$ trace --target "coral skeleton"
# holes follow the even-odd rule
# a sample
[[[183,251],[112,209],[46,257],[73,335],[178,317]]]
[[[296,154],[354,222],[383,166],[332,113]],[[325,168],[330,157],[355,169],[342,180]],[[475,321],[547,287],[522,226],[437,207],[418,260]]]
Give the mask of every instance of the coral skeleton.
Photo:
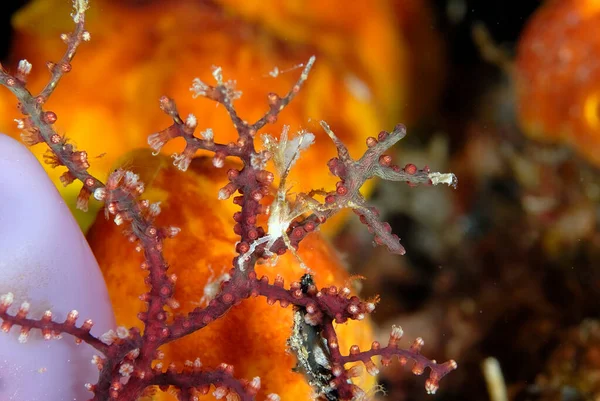
[[[50,310],[41,316],[29,317],[29,302],[14,308],[15,295],[10,292],[0,297],[0,321],[5,332],[13,326],[20,327],[19,342],[26,342],[30,331],[40,330],[46,340],[71,337],[96,349],[91,363],[98,368],[98,381],[84,385],[93,401],[135,400],[154,388],[172,392],[182,401],[196,400],[214,386],[213,395],[217,398],[253,400],[261,386],[261,378],[240,378],[234,375],[233,367],[224,363],[216,370],[204,369],[200,358],[179,367],[162,360],[160,347],[202,329],[218,319],[227,319],[227,312],[252,295],[289,307],[295,318],[288,345],[298,360],[297,370],[305,375],[316,396],[329,400],[351,400],[364,398],[367,391],[352,383],[359,369],[346,367],[361,362],[369,374],[377,375],[379,371],[372,359],[379,357],[385,367],[395,357],[403,364],[412,362],[412,373],[419,375],[430,369],[425,385],[427,393],[435,393],[442,378],[458,366],[453,359],[440,364],[421,355],[423,340],[418,337],[408,349],[399,348],[402,328],[393,327],[387,346],[374,341],[367,351],[352,346],[347,354],[339,348],[335,325],[351,320],[362,320],[375,309],[375,302],[363,301],[345,288],[339,291],[336,287],[319,288],[310,276],[310,267],[301,262],[307,274],[286,287],[279,276],[271,283],[267,277],[257,277],[255,264],[270,259],[277,272],[275,257],[289,251],[295,254],[303,239],[342,209],[352,209],[373,235],[373,244],[386,246],[392,253],[403,255],[406,251],[388,224],[379,220],[378,213],[359,192],[366,180],[376,177],[388,181],[401,181],[413,185],[457,184],[455,175],[431,172],[427,166],[421,169],[410,163],[400,168],[385,152],[407,134],[403,124],[368,138],[366,152],[358,159],[353,159],[347,149],[325,121],[320,124],[335,145],[338,155],[327,163],[330,172],[340,179],[335,188],[291,195],[286,178],[296,162],[315,140],[314,134],[306,131],[291,135],[287,126],[278,138],[259,134],[264,127],[276,121],[283,110],[300,92],[316,60],[312,56],[303,66],[299,79],[284,97],[271,92],[267,96],[267,111],[256,121],[250,124],[238,115],[233,102],[242,95],[232,80],[225,80],[221,67],[213,67],[214,85],[195,79],[191,87],[192,96],[208,98],[225,108],[238,134],[236,143],[218,143],[219,133],[208,128],[196,134],[200,122],[192,113],[185,119],[180,116],[175,100],[163,96],[159,101],[160,109],[174,120],[172,125],[148,136],[148,146],[157,153],[166,143],[176,138],[185,139],[185,149],[173,155],[173,165],[185,172],[198,150],[212,152],[213,167],[222,168],[227,157],[240,159],[242,168],[227,171],[229,182],[216,195],[221,201],[231,197],[240,210],[234,217],[234,232],[240,237],[230,273],[215,280],[217,284],[206,298],[198,299],[198,307],[188,314],[177,314],[176,281],[163,254],[163,243],[178,234],[180,228],[156,226],[155,219],[161,210],[159,202],[152,204],[143,198],[145,187],[138,175],[121,168],[112,172],[105,183],[88,173],[89,163],[86,151],[79,150],[54,128],[58,115],[44,108],[64,75],[71,71],[71,63],[80,44],[91,39],[85,28],[85,13],[89,6],[88,0],[74,0],[73,8],[74,31],[61,36],[68,49],[58,62],[49,64],[51,76],[46,86],[35,96],[25,84],[32,66],[26,59],[20,62],[14,75],[0,67],[0,83],[15,95],[23,118],[16,120],[25,144],[49,147],[45,162],[66,169],[61,180],[66,186],[78,181],[82,186],[77,201],[78,209],[86,210],[90,196],[104,204],[105,215],[121,226],[143,256],[149,291],[141,296],[148,308],[139,315],[144,329],[117,327],[100,335],[91,334],[92,320],[77,323],[79,313],[75,309],[63,320],[56,319]],[[257,225],[256,216],[269,215],[266,229]],[[273,195],[273,202],[265,207],[263,199]],[[280,400],[278,394],[268,394],[267,400]],[[275,171],[266,169],[271,161]],[[277,188],[273,187],[275,178],[279,180]]]

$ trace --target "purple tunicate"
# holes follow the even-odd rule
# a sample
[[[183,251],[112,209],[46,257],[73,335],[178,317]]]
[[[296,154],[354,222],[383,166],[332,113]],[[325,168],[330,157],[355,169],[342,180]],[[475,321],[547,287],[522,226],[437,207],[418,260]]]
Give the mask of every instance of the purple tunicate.
[[[14,304],[9,310],[13,315],[25,300],[31,305],[28,317],[39,319],[46,310],[51,310],[55,321],[62,322],[71,310],[79,311],[78,327],[87,319],[92,319],[94,323],[92,334],[99,335],[115,327],[114,318],[105,284],[97,263],[84,237],[66,205],[40,164],[28,149],[10,137],[0,134],[0,294],[14,293]],[[26,343],[18,342],[20,327],[14,326],[8,334],[0,332],[0,401],[85,401],[94,396],[83,387],[86,382],[97,383],[99,369],[91,363],[92,356],[99,353],[86,344],[77,345],[71,336],[65,334],[61,340],[43,340],[40,330],[31,330]]]

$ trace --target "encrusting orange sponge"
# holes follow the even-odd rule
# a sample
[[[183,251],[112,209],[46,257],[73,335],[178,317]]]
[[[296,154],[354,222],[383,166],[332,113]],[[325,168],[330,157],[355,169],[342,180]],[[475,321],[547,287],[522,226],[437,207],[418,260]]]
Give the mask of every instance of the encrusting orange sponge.
[[[279,122],[266,128],[271,135],[278,135],[285,123],[293,130],[308,129],[318,137],[313,151],[300,160],[290,179],[298,190],[333,186],[335,179],[321,169],[321,162],[335,155],[335,149],[317,123],[322,119],[337,127],[337,134],[354,154],[360,154],[369,135],[399,122],[406,122],[412,80],[413,58],[410,44],[404,39],[390,1],[354,2],[340,1],[280,2],[276,1],[256,2],[223,0],[210,3],[193,0],[170,1],[93,0],[85,20],[92,39],[80,47],[73,68],[46,106],[58,115],[57,126],[78,148],[89,152],[90,173],[103,180],[117,159],[130,150],[147,146],[147,136],[171,124],[158,107],[158,99],[164,94],[176,100],[182,115],[195,113],[200,131],[212,127],[217,141],[224,143],[237,139],[236,133],[224,109],[205,99],[192,99],[189,89],[195,77],[211,83],[211,65],[221,66],[226,80],[235,80],[243,96],[235,102],[238,113],[249,121],[257,120],[267,109],[268,92],[286,93],[298,77],[303,63],[316,54],[317,61],[301,94],[286,110]],[[65,49],[57,38],[72,27],[69,17],[71,0],[35,0],[14,16],[15,38],[9,67],[25,57],[33,66],[28,86],[34,90],[42,87],[48,76],[45,66],[48,61],[56,61]],[[7,115],[16,115],[14,100],[7,91],[0,94],[0,110]],[[58,184],[68,204],[74,205],[78,190],[74,185],[64,188]],[[19,129],[7,119],[0,126],[0,130],[18,138]],[[173,143],[163,149],[168,155],[180,148],[180,143]],[[60,172],[46,167],[53,181],[57,184]],[[430,31],[429,24],[421,24],[424,31]],[[33,149],[39,158],[43,150]],[[411,38],[418,37],[411,28]],[[75,214],[80,221],[87,217]]]
[[[186,173],[177,170],[167,156],[152,157],[148,150],[134,152],[121,160],[121,164],[138,173],[147,186],[143,196],[153,202],[161,202],[161,212],[157,219],[157,226],[178,226],[182,230],[174,240],[164,241],[164,255],[170,265],[169,274],[175,273],[178,277],[174,296],[180,306],[175,313],[184,314],[199,306],[205,306],[216,293],[232,266],[238,236],[233,233],[233,214],[240,209],[230,200],[221,202],[216,198],[220,188],[228,183],[226,171],[232,164],[220,170],[214,168],[209,158],[195,158]],[[311,390],[302,374],[293,372],[296,357],[288,351],[286,341],[290,336],[293,323],[293,309],[268,304],[266,298],[248,298],[230,311],[225,318],[217,320],[195,333],[162,347],[166,363],[175,362],[179,368],[187,361],[200,357],[202,364],[208,368],[216,368],[222,363],[233,365],[236,377],[250,379],[257,376],[261,377],[261,392],[256,399],[263,399],[268,393],[278,393],[283,400],[310,400]],[[124,240],[121,228],[100,214],[88,233],[88,239],[106,280],[117,323],[126,327],[143,327],[136,315],[144,310],[144,303],[137,298],[147,291],[143,278],[148,274],[140,268],[143,258],[141,254],[132,254],[133,245]],[[319,288],[331,285],[339,287],[351,286],[350,278],[339,257],[319,233],[312,233],[300,244],[299,255],[310,269]],[[341,350],[345,352],[356,343],[362,349],[370,349],[373,330],[367,321],[353,321],[336,326]],[[275,267],[268,264],[257,265],[257,276],[265,275],[273,281],[277,275],[282,275],[286,286],[306,273],[291,252],[279,257]],[[367,391],[375,385],[375,379],[365,373],[353,380]],[[174,396],[160,392],[154,395],[154,400],[175,400]]]
[[[559,0],[549,1],[540,7],[527,24],[518,44],[515,71],[517,103],[517,111],[520,124],[525,133],[536,139],[548,142],[567,144],[595,165],[600,167],[600,0]]]

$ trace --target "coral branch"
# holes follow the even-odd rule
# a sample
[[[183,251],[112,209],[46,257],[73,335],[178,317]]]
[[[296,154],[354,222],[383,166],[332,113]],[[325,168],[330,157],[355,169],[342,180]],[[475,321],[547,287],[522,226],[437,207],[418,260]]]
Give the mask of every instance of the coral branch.
[[[367,140],[368,149],[362,157],[356,161],[352,159],[346,147],[334,133],[326,122],[322,121],[321,125],[334,143],[338,151],[338,156],[329,160],[328,165],[330,172],[341,179],[337,184],[335,191],[325,192],[323,204],[314,199],[315,192],[299,195],[296,205],[301,204],[300,211],[291,217],[295,218],[309,211],[315,212],[312,216],[298,222],[298,227],[311,226],[311,230],[299,231],[297,236],[290,241],[292,246],[297,246],[302,239],[317,226],[342,209],[347,208],[353,209],[374,236],[374,244],[387,246],[390,252],[403,255],[406,251],[400,243],[397,235],[391,233],[390,224],[378,221],[379,213],[375,208],[369,207],[360,193],[360,189],[366,180],[375,177],[393,181],[405,181],[410,185],[415,185],[421,183],[436,185],[441,183],[456,186],[457,180],[453,173],[432,173],[427,166],[420,171],[412,164],[408,164],[403,168],[392,164],[392,157],[383,153],[406,135],[406,127],[399,123],[392,132],[381,131],[377,139],[371,136]]]
[[[212,66],[212,74],[217,84],[215,87],[202,82],[199,78],[194,79],[192,86],[189,90],[193,92],[193,97],[202,96],[224,105],[234,126],[241,134],[248,134],[247,129],[249,125],[239,117],[233,105],[233,101],[241,97],[242,93],[235,90],[236,81],[230,81],[224,82],[221,67]]]
[[[67,46],[67,50],[59,62],[55,63],[49,62],[47,65],[51,73],[51,78],[44,88],[36,98],[36,101],[41,104],[45,103],[54,91],[64,74],[70,72],[72,68],[71,63],[75,55],[77,49],[82,41],[90,41],[90,34],[84,29],[85,21],[85,12],[89,7],[88,0],[74,0],[73,5],[74,9],[72,15],[75,25],[75,29],[72,33],[66,34],[62,34],[61,38]]]
[[[296,95],[306,80],[315,60],[313,55],[307,63],[299,79],[296,83],[283,98],[274,93],[268,94],[269,111],[252,125],[239,118],[232,102],[242,94],[233,89],[234,83],[231,81],[224,83],[220,67],[213,68],[213,76],[217,82],[217,86],[208,85],[197,78],[194,81],[190,90],[194,93],[194,97],[202,96],[224,105],[239,136],[237,143],[231,143],[227,145],[215,143],[213,139],[214,135],[210,128],[202,132],[203,140],[193,135],[197,125],[197,120],[193,113],[189,115],[185,121],[180,117],[174,100],[164,96],[160,100],[160,108],[175,121],[171,126],[148,137],[148,144],[157,154],[165,144],[174,138],[183,137],[187,143],[182,153],[173,155],[174,163],[180,170],[186,171],[191,160],[198,150],[207,150],[215,153],[215,168],[223,164],[219,161],[228,156],[245,157],[246,162],[257,156],[255,152],[253,139],[256,133],[268,123],[276,122],[278,114],[287,106]]]
[[[397,356],[402,366],[410,360],[415,361],[411,370],[413,374],[418,375],[423,374],[426,368],[430,368],[430,374],[425,383],[426,391],[430,394],[434,394],[439,387],[439,381],[446,375],[457,368],[457,364],[454,360],[450,360],[442,364],[437,364],[435,360],[430,360],[426,357],[422,356],[420,352],[424,342],[420,337],[415,340],[409,349],[400,349],[397,344],[403,333],[400,327],[394,326],[390,335],[388,346],[382,348],[378,342],[373,342],[371,349],[367,351],[362,351],[355,345],[350,348],[349,355],[341,358],[341,363],[347,363],[361,361],[369,371],[377,374],[376,368],[371,359],[373,356],[380,356],[382,364],[385,366],[389,365],[393,356]]]
[[[173,367],[164,372],[157,373],[149,380],[150,384],[157,385],[162,388],[170,386],[173,386],[180,390],[179,395],[180,399],[195,399],[195,397],[206,394],[210,391],[210,386],[213,385],[215,389],[211,394],[217,399],[225,398],[230,399],[229,394],[233,392],[237,394],[239,401],[252,401],[260,388],[260,379],[258,378],[250,382],[236,379],[233,375],[233,369],[230,365],[222,364],[219,370],[211,371],[202,371],[198,369],[178,372]]]
[[[41,319],[35,319],[27,318],[30,306],[27,302],[22,303],[15,315],[8,314],[8,310],[13,303],[14,297],[12,293],[8,293],[0,296],[0,320],[2,321],[1,330],[8,333],[14,324],[21,327],[19,338],[19,342],[24,343],[27,341],[31,329],[37,329],[41,331],[45,340],[57,339],[61,338],[60,333],[68,334],[74,337],[78,343],[85,342],[99,351],[103,353],[107,352],[108,347],[97,338],[89,333],[94,323],[88,319],[79,327],[75,324],[79,314],[75,309],[69,312],[65,321],[61,323],[53,321],[53,316],[51,311],[46,311]]]
[[[252,125],[252,129],[256,131],[260,130],[268,123],[273,123],[277,121],[277,116],[293,99],[297,95],[307,79],[316,59],[316,56],[311,56],[304,67],[300,77],[298,80],[288,93],[282,98],[272,92],[268,96],[270,110]]]
[[[102,182],[88,173],[87,153],[83,151],[77,151],[73,145],[69,143],[65,137],[58,134],[51,126],[57,121],[57,115],[51,111],[45,111],[41,108],[53,92],[63,75],[71,70],[71,62],[81,41],[90,39],[90,35],[84,30],[84,16],[88,6],[87,0],[74,0],[74,9],[73,16],[76,26],[74,32],[60,36],[67,45],[67,51],[57,64],[49,63],[51,78],[47,85],[38,96],[33,96],[25,87],[25,78],[33,66],[25,60],[20,61],[17,76],[9,75],[0,65],[0,83],[11,91],[19,101],[20,110],[26,117],[22,120],[16,120],[19,128],[23,130],[22,137],[25,144],[33,145],[44,141],[51,150],[45,159],[47,163],[54,167],[65,166],[68,170],[60,179],[65,186],[77,179],[84,184],[77,200],[77,208],[87,212],[88,199],[95,190],[103,187]]]
[[[361,351],[354,345],[347,356],[341,354],[333,322],[340,324],[350,320],[362,320],[375,309],[375,301],[363,301],[348,288],[331,286],[318,290],[309,273],[285,289],[283,278],[278,275],[272,284],[267,277],[258,278],[254,267],[258,260],[284,254],[288,249],[299,259],[295,249],[303,238],[344,207],[353,209],[372,233],[376,244],[386,245],[392,253],[404,254],[405,250],[388,224],[378,220],[378,210],[368,206],[359,191],[366,180],[376,177],[391,181],[405,181],[410,185],[443,183],[456,186],[454,174],[433,173],[409,163],[403,168],[392,164],[392,157],[383,153],[406,135],[406,128],[400,125],[367,140],[368,149],[359,160],[352,159],[348,150],[325,122],[320,123],[337,148],[338,156],[329,161],[328,168],[340,180],[332,191],[316,190],[298,194],[293,202],[289,199],[286,178],[299,157],[316,139],[312,133],[303,131],[288,139],[289,127],[285,128],[278,139],[264,135],[264,150],[256,152],[255,136],[265,125],[274,122],[303,86],[315,61],[314,55],[308,60],[298,80],[284,97],[268,93],[268,111],[252,125],[238,115],[233,102],[241,96],[233,81],[224,81],[221,68],[213,67],[214,87],[195,78],[191,88],[194,97],[203,96],[224,106],[238,134],[238,141],[227,144],[215,143],[213,130],[208,128],[195,137],[198,120],[192,113],[184,120],[180,117],[175,101],[165,96],[160,99],[160,107],[173,121],[172,126],[148,136],[148,143],[156,154],[170,140],[181,136],[187,142],[181,154],[173,154],[174,166],[185,172],[198,150],[212,151],[214,168],[224,167],[226,157],[233,156],[241,160],[242,165],[227,171],[228,182],[215,196],[222,201],[231,197],[240,210],[234,214],[233,231],[239,236],[232,268],[220,290],[207,306],[182,315],[176,314],[179,304],[175,297],[176,276],[168,272],[169,267],[163,253],[163,242],[181,231],[176,227],[158,227],[155,222],[161,206],[143,199],[144,185],[134,172],[118,169],[111,173],[105,185],[88,173],[87,152],[78,150],[52,128],[57,119],[56,113],[42,109],[64,74],[71,70],[71,62],[80,43],[90,38],[84,27],[84,14],[88,6],[87,0],[74,0],[75,31],[62,37],[68,49],[57,64],[50,63],[51,79],[39,95],[34,97],[25,86],[32,65],[25,60],[20,61],[15,77],[0,68],[0,82],[16,96],[25,118],[16,121],[28,146],[44,142],[50,147],[44,161],[54,167],[65,166],[67,170],[60,179],[65,186],[77,179],[84,184],[78,199],[78,208],[86,209],[89,196],[105,203],[105,216],[124,228],[125,234],[144,258],[141,268],[149,272],[145,280],[150,289],[139,297],[148,307],[138,315],[144,331],[120,327],[97,338],[90,334],[91,320],[76,327],[77,311],[72,311],[62,323],[54,322],[49,311],[39,320],[27,318],[29,304],[24,303],[14,316],[7,312],[13,301],[12,293],[0,297],[0,316],[2,330],[7,331],[14,325],[21,327],[20,341],[26,341],[30,329],[39,329],[47,339],[66,333],[91,345],[103,355],[92,358],[99,371],[98,383],[85,385],[97,401],[112,399],[134,400],[156,387],[164,391],[174,386],[181,401],[196,400],[215,386],[213,397],[251,401],[260,389],[260,377],[248,381],[235,379],[231,365],[222,364],[217,370],[203,369],[198,358],[180,370],[172,363],[163,371],[164,352],[159,347],[200,330],[226,314],[231,308],[252,296],[265,297],[269,305],[293,306],[294,326],[288,345],[298,358],[298,366],[318,394],[331,401],[360,398],[365,393],[349,380],[357,374],[356,367],[346,368],[347,363],[362,362],[369,374],[376,375],[378,370],[371,358],[379,355],[386,366],[394,355],[404,364],[410,359],[415,362],[412,372],[419,375],[428,367],[431,372],[426,382],[427,391],[434,394],[441,378],[457,366],[452,360],[440,365],[419,354],[424,341],[419,338],[408,350],[397,347],[402,330],[394,328],[387,348],[373,342],[371,350]],[[272,159],[280,181],[278,189],[272,188],[275,174],[265,168]],[[269,214],[267,230],[258,224],[260,214]],[[269,394],[266,400],[279,401],[279,395]],[[268,207],[263,198],[276,195]],[[309,271],[309,267],[300,259],[300,265]]]
[[[242,157],[245,153],[244,147],[239,144],[232,144],[227,145],[215,143],[213,139],[214,135],[210,128],[202,132],[203,139],[197,138],[194,134],[197,124],[196,117],[191,113],[184,122],[179,115],[175,101],[165,96],[160,99],[160,108],[173,119],[174,123],[167,128],[148,137],[148,143],[156,155],[166,143],[174,138],[181,137],[185,139],[186,145],[182,153],[178,154],[173,154],[174,163],[181,171],[186,171],[193,157],[198,150],[205,150],[215,152],[215,167],[219,167],[223,163],[219,161],[227,156],[231,156]]]

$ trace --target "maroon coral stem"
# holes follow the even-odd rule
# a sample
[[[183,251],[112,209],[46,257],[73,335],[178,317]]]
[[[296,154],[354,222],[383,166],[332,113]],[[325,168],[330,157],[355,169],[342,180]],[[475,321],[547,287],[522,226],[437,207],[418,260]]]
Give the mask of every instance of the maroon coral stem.
[[[67,49],[60,61],[51,67],[51,76],[50,80],[38,96],[43,102],[47,101],[56,88],[61,79],[65,73],[71,71],[71,63],[76,53],[77,49],[82,42],[85,31],[85,12],[78,13],[78,21],[76,22],[74,31],[66,36]]]
[[[41,331],[48,331],[54,333],[63,333],[68,334],[88,344],[104,354],[106,354],[109,347],[91,334],[89,329],[82,326],[78,327],[65,321],[65,322],[46,321],[42,319],[35,319],[25,318],[9,314],[7,311],[2,311],[3,308],[0,308],[0,320],[4,322],[4,324],[15,325],[28,329],[37,329]]]
[[[27,116],[23,125],[28,127],[32,143],[45,141],[53,155],[52,164],[66,166],[73,178],[84,182],[83,194],[87,196],[99,188],[97,199],[107,198],[107,211],[115,215],[115,222],[120,225],[124,220],[131,221],[131,232],[139,242],[139,250],[143,250],[145,259],[144,266],[149,272],[146,282],[150,285],[149,293],[143,295],[149,308],[139,316],[144,325],[144,335],[130,329],[130,336],[107,345],[81,328],[58,323],[50,323],[0,314],[7,325],[17,324],[26,329],[38,328],[71,334],[95,347],[107,357],[97,364],[101,370],[99,380],[94,389],[94,400],[99,401],[111,398],[136,399],[145,388],[151,385],[179,387],[182,391],[181,400],[189,399],[189,392],[198,387],[214,384],[236,392],[243,401],[250,401],[254,397],[244,383],[225,371],[199,372],[176,372],[171,368],[165,373],[152,369],[151,365],[160,346],[197,331],[225,314],[233,307],[252,295],[265,297],[270,304],[278,302],[284,307],[291,305],[305,309],[307,319],[322,330],[331,347],[331,363],[337,365],[359,360],[366,364],[371,356],[379,355],[388,358],[393,355],[415,360],[418,366],[431,367],[431,388],[454,367],[449,362],[439,366],[412,350],[399,350],[390,346],[345,357],[332,345],[338,342],[332,322],[342,323],[349,319],[361,319],[374,308],[374,304],[361,302],[358,298],[338,294],[335,288],[302,292],[298,284],[289,289],[283,289],[283,279],[278,278],[270,285],[266,277],[257,279],[254,267],[257,258],[263,256],[265,244],[255,250],[231,271],[231,279],[223,285],[221,292],[203,309],[197,308],[186,316],[176,316],[171,324],[166,323],[166,305],[173,307],[174,280],[166,276],[168,267],[161,250],[166,231],[153,227],[153,216],[139,199],[144,185],[117,185],[123,177],[111,180],[105,185],[87,172],[85,152],[75,152],[73,147],[52,129],[57,117],[53,112],[43,112],[42,106],[51,95],[64,74],[69,71],[77,48],[85,37],[83,13],[78,18],[74,32],[66,37],[67,50],[59,62],[51,67],[51,80],[35,99],[25,87],[26,67],[14,77],[0,70],[0,82],[19,98],[21,111]],[[306,80],[315,59],[311,57],[296,83],[283,98],[273,93],[268,95],[269,110],[251,126],[238,116],[232,103],[237,94],[219,76],[217,87],[206,86],[206,97],[224,105],[238,133],[238,142],[225,145],[212,141],[212,135],[201,139],[194,136],[197,121],[191,115],[185,123],[179,115],[174,101],[165,97],[161,98],[161,108],[175,121],[170,127],[156,134],[152,141],[155,150],[171,139],[181,135],[187,142],[182,155],[175,155],[177,166],[184,171],[198,149],[215,152],[214,166],[221,167],[226,156],[238,156],[245,166],[230,177],[230,187],[225,187],[225,193],[238,191],[243,195],[234,200],[241,207],[238,252],[243,255],[251,243],[264,234],[264,230],[256,225],[256,216],[264,212],[259,201],[268,185],[253,161],[257,154],[254,145],[255,134],[268,123],[274,123],[280,113],[298,93]],[[376,213],[366,207],[358,191],[366,179],[377,176],[390,180],[404,180],[413,183],[429,181],[426,170],[409,173],[390,167],[379,159],[383,151],[403,137],[406,130],[397,127],[389,136],[384,135],[358,162],[351,159],[346,148],[324,124],[338,149],[339,164],[329,165],[332,172],[340,177],[348,188],[336,193],[333,203],[352,207],[363,215],[377,238],[387,238],[388,226],[376,220]],[[336,210],[313,200],[318,212],[302,221],[296,223],[295,227],[313,223],[312,231]],[[344,369],[336,378],[336,389],[343,400],[352,398],[355,387],[347,382],[347,374]],[[124,385],[119,367],[126,361],[134,365],[134,372]],[[285,251],[284,241],[280,239],[271,247],[271,251]],[[388,243],[395,238],[389,236],[387,245],[400,254],[403,246]],[[289,240],[295,245],[305,236],[301,235]],[[137,357],[125,357],[135,349]]]
[[[173,119],[174,123],[163,131],[166,136],[165,142],[174,138],[179,137],[185,138],[186,146],[192,154],[199,150],[204,150],[216,153],[221,153],[228,156],[234,156],[243,158],[246,153],[243,147],[234,144],[228,145],[217,143],[212,140],[197,138],[194,134],[196,126],[190,126],[185,123],[181,117],[178,111],[175,100],[164,96],[160,100],[161,109]]]
[[[218,369],[213,371],[191,372],[174,372],[168,371],[154,374],[148,382],[149,385],[167,386],[169,385],[177,387],[183,392],[192,389],[202,387],[207,387],[211,385],[224,387],[231,391],[235,392],[239,397],[239,401],[250,401],[254,400],[254,396],[245,389],[242,382],[226,372]]]
[[[77,179],[83,183],[85,187],[92,193],[96,189],[105,186],[100,180],[88,173],[87,169],[79,168],[76,162],[72,160],[73,151],[69,147],[65,147],[66,143],[65,139],[57,134],[45,117],[46,113],[41,106],[26,88],[24,84],[4,71],[0,69],[0,83],[7,88],[19,99],[21,111],[30,118],[33,124],[38,130],[43,140],[60,161],[60,164],[65,166],[73,175]]]
[[[104,186],[102,182],[88,173],[86,169],[80,168],[72,158],[73,152],[72,147],[65,147],[66,140],[58,135],[51,126],[55,121],[57,116],[53,113],[47,114],[41,107],[53,93],[64,74],[71,70],[71,62],[75,55],[77,50],[83,39],[85,31],[85,10],[76,10],[78,13],[74,31],[66,36],[67,49],[59,61],[51,67],[51,78],[39,95],[35,97],[26,89],[25,82],[9,74],[0,66],[0,83],[11,91],[19,101],[22,113],[30,118],[43,140],[50,148],[62,165],[66,166],[73,176],[84,184],[85,188],[91,193],[96,189]]]
[[[220,293],[205,308],[197,308],[184,317],[179,315],[169,327],[170,336],[164,342],[170,342],[201,329],[227,312],[230,308],[251,296],[264,296],[269,303],[280,302],[283,306],[292,305],[304,308],[311,304],[320,312],[339,323],[343,323],[349,319],[356,318],[356,314],[349,313],[349,305],[357,305],[358,312],[365,312],[365,305],[355,296],[349,298],[336,294],[330,294],[324,289],[313,294],[306,294],[294,288],[288,289],[284,288],[282,280],[279,284],[269,284],[269,280],[265,275],[258,280],[255,272],[251,271],[246,274],[239,269],[231,269],[232,279],[225,283]]]
[[[407,349],[402,349],[392,346],[388,346],[377,350],[373,349],[366,351],[361,351],[359,354],[343,356],[341,360],[344,363],[358,362],[356,361],[367,362],[371,358],[377,356],[388,358],[395,356],[408,359],[415,361],[416,364],[425,368],[430,368],[437,376],[440,379],[454,369],[455,361],[449,361],[442,364],[438,364],[417,352]]]
[[[295,84],[283,98],[280,97],[273,93],[269,95],[269,104],[270,108],[269,111],[252,125],[252,129],[257,131],[264,127],[268,123],[272,123],[276,121],[278,115],[296,96],[306,81],[315,61],[315,57],[313,55],[307,62],[300,77]]]
[[[127,354],[134,349],[142,347],[143,342],[142,338],[136,330],[128,341],[121,343],[114,343],[108,347],[107,352],[104,353],[105,357],[103,361],[103,366],[99,374],[99,378],[94,389],[94,396],[93,401],[101,401],[108,400],[110,397],[109,391],[114,378],[120,376],[118,370],[115,369],[124,359]]]
[[[333,323],[331,319],[325,319],[322,325],[323,331],[323,336],[327,341],[332,366],[336,365],[341,368],[341,374],[333,379],[340,397],[340,399],[346,399],[350,400],[356,398],[353,390],[355,386],[348,382],[348,377],[347,372],[344,368],[344,361],[339,349],[339,344]]]

